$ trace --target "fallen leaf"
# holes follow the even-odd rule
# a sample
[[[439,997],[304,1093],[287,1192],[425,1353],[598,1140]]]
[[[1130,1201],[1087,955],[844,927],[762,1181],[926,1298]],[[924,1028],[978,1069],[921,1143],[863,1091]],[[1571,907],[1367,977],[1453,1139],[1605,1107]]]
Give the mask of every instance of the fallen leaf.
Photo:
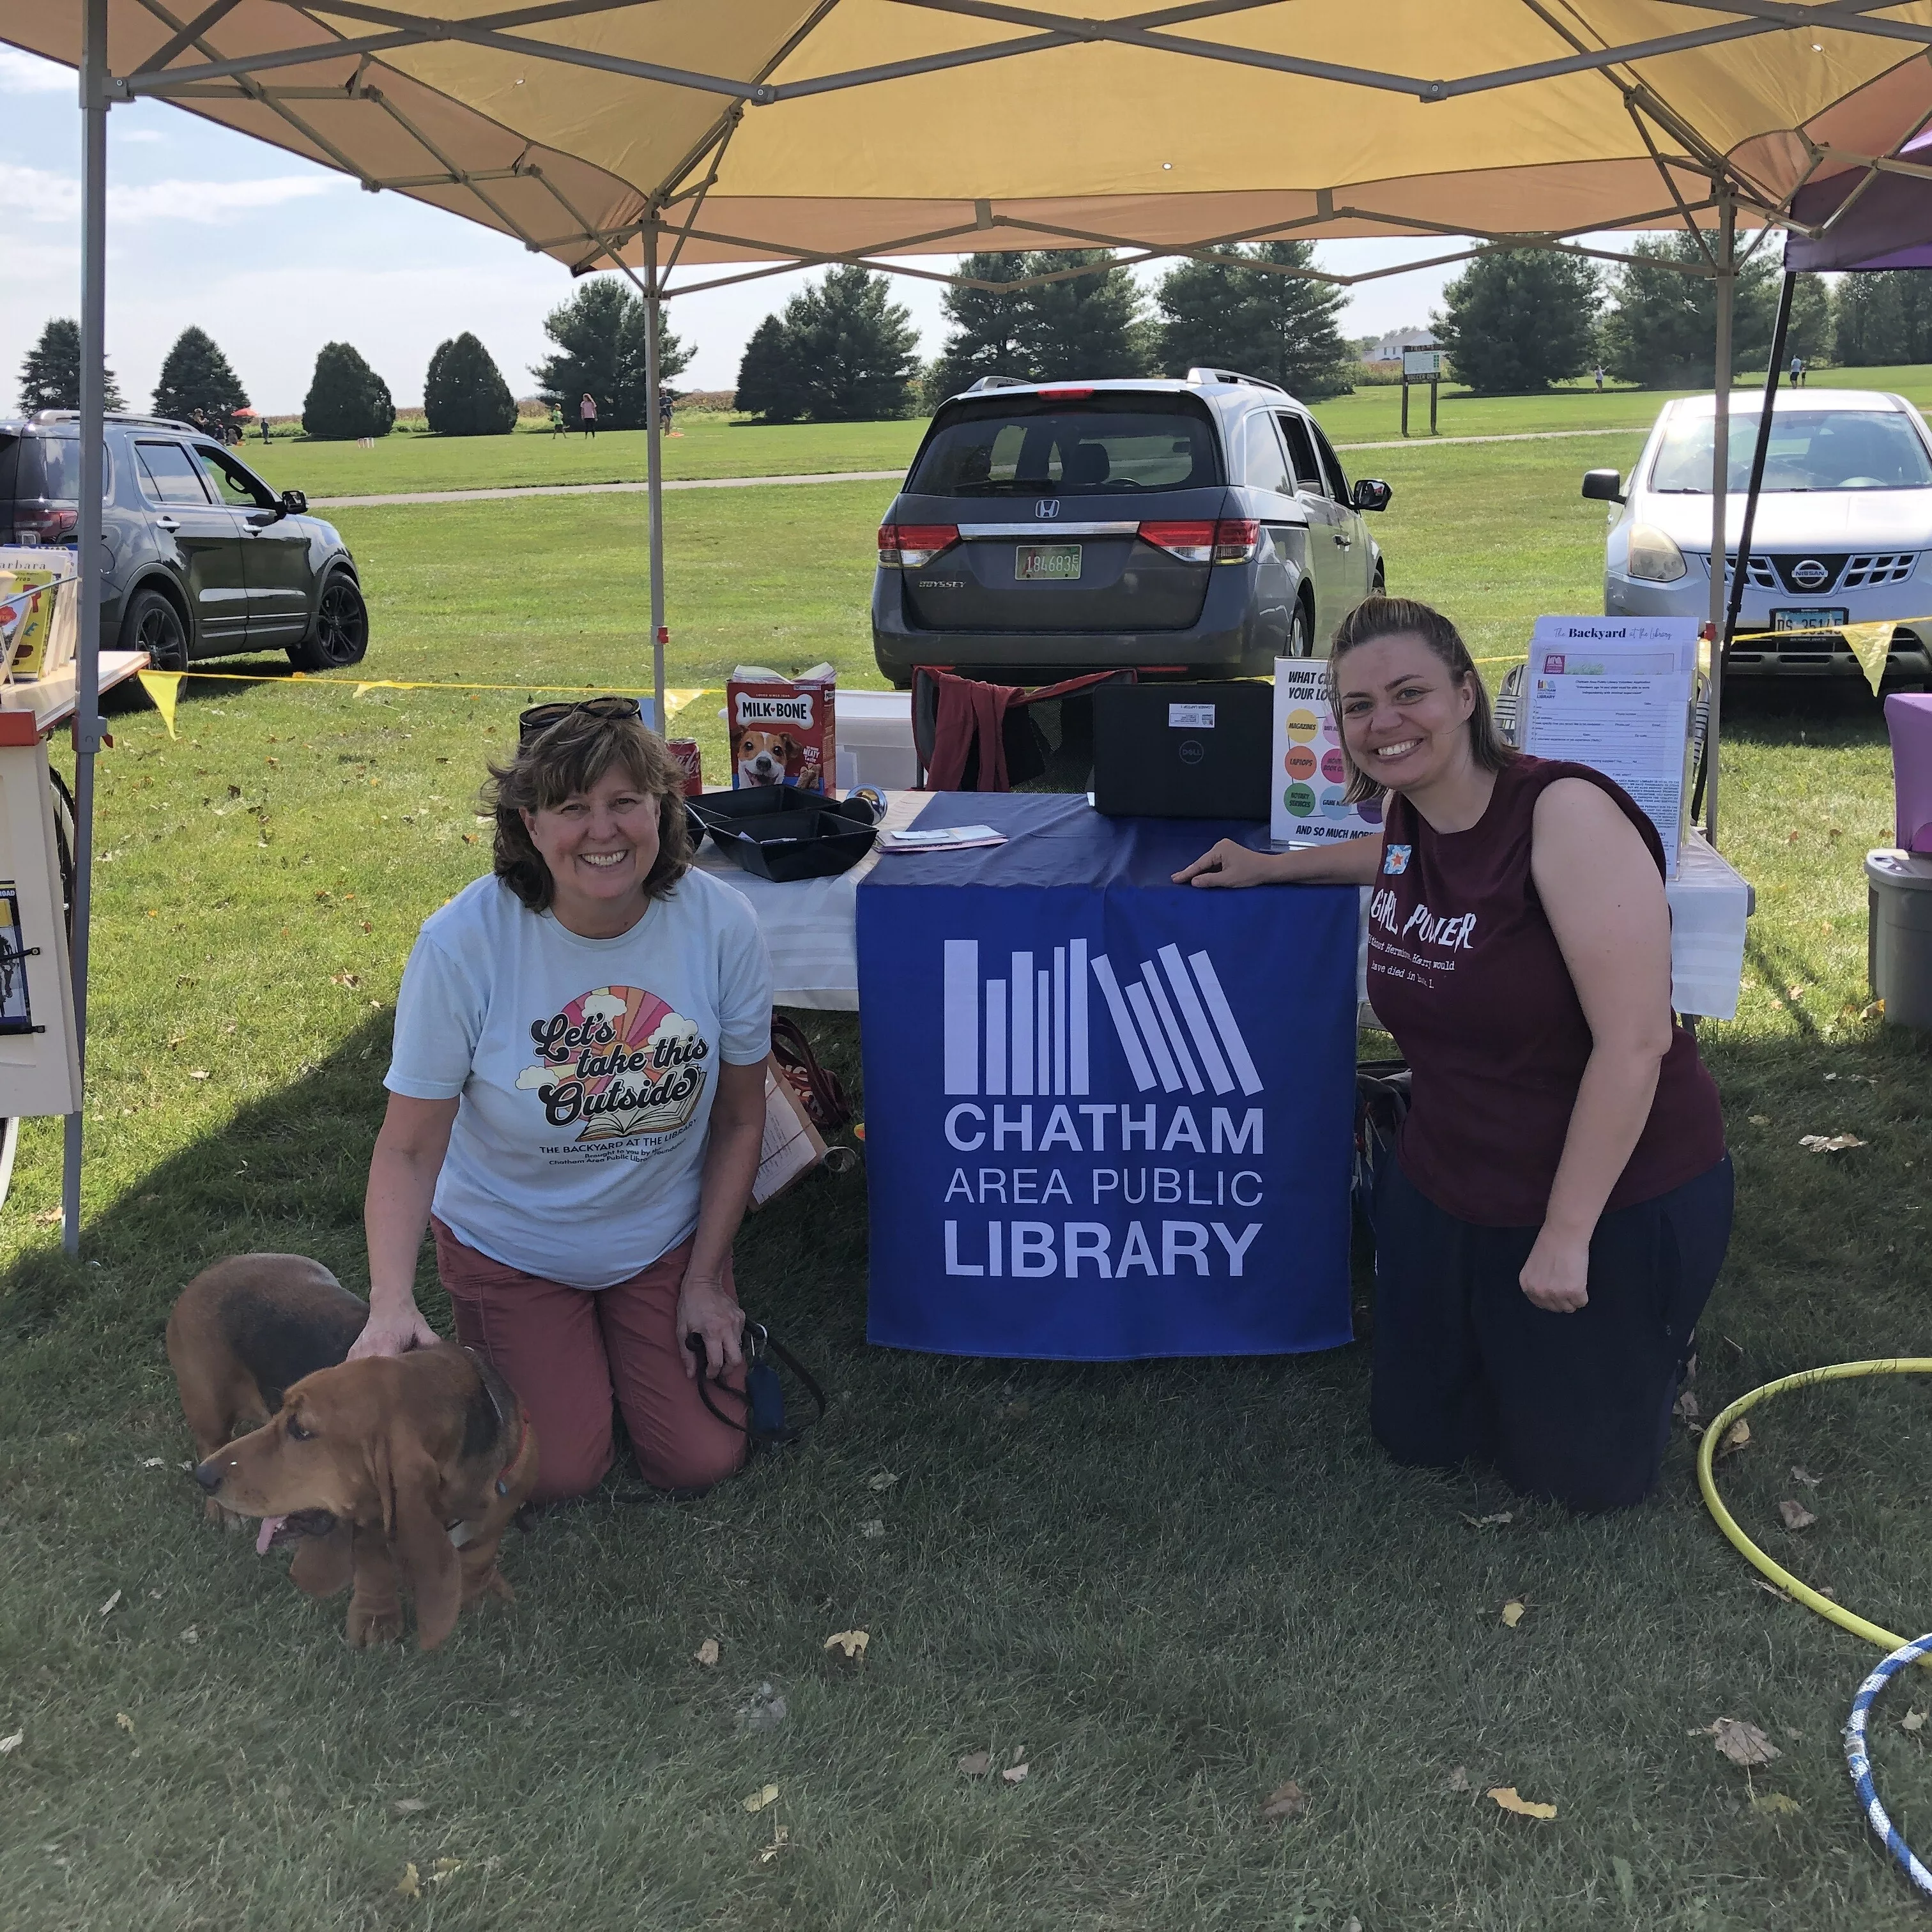
[[[1783,1754],[1760,1728],[1745,1721],[1721,1717],[1709,1726],[1690,1733],[1692,1736],[1708,1736],[1714,1738],[1720,1751],[1733,1762],[1747,1768],[1768,1763]]]
[[[140,1467],[145,1470],[158,1468],[165,1466],[164,1460],[159,1457],[152,1457],[143,1460]]]
[[[430,1882],[439,1882],[448,1878],[463,1868],[463,1861],[446,1857],[436,1859],[430,1876]]]
[[[783,1723],[789,1713],[787,1700],[770,1682],[761,1683],[743,1714],[750,1729],[760,1732],[774,1730]]]
[[[1810,1526],[1817,1520],[1816,1515],[1793,1499],[1784,1499],[1778,1503],[1778,1511],[1785,1528],[1793,1532],[1802,1530]]]
[[[869,1540],[881,1539],[886,1533],[886,1525],[883,1519],[872,1519],[862,1522],[860,1531],[862,1537]]]
[[[131,1735],[134,1730],[134,1724],[130,1716],[124,1712],[118,1712],[116,1717],[116,1725]]]
[[[123,1592],[118,1588],[100,1607],[98,1615],[104,1618],[111,1612],[122,1600]]]
[[[428,1808],[428,1802],[418,1798],[401,1798],[392,1802],[391,1808],[393,1813],[400,1816],[406,1816],[422,1812]]]
[[[772,1862],[789,1844],[788,1832],[784,1826],[775,1825],[773,1839],[770,1844],[760,1850],[758,1855],[758,1862],[761,1864],[767,1864]]]
[[[1910,1708],[1900,1720],[1900,1728],[1909,1732],[1916,1732],[1924,1728],[1927,1722],[1927,1713]]]
[[[1024,1761],[1026,1756],[1026,1750],[1024,1744],[1016,1744],[1012,1750],[1009,1761],[1011,1764],[1017,1765]]]
[[[774,1784],[766,1784],[742,1800],[743,1808],[748,1813],[756,1814],[777,1801],[779,1793],[778,1787]]]
[[[0,1756],[10,1754],[20,1746],[24,1739],[24,1730],[16,1731],[5,1738],[0,1738]]]
[[[1802,1148],[1816,1153],[1834,1152],[1862,1148],[1868,1144],[1852,1135],[1842,1133],[1828,1137],[1815,1135],[1802,1136],[1798,1143]]]
[[[1453,1768],[1449,1776],[1448,1787],[1452,1792],[1460,1793],[1468,1792],[1472,1787],[1469,1775],[1465,1766],[1459,1765]]]
[[[1556,1806],[1522,1799],[1515,1787],[1497,1787],[1489,1790],[1486,1794],[1504,1812],[1547,1820],[1555,1819],[1558,1814]]]
[[[694,1660],[700,1666],[709,1667],[715,1666],[719,1661],[722,1646],[716,1638],[707,1638],[703,1641],[694,1654]]]
[[[1688,1424],[1696,1422],[1701,1419],[1701,1408],[1694,1392],[1687,1389],[1679,1395],[1673,1406],[1673,1414]]]
[[[1859,1011],[1858,1018],[1862,1021],[1882,1017],[1885,1010],[1885,1001],[1881,998],[1868,1004]]]
[[[1479,1528],[1486,1528],[1505,1526],[1514,1520],[1514,1512],[1504,1511],[1479,1517],[1473,1517],[1465,1514],[1462,1520],[1470,1526]]]
[[[1263,1822],[1286,1821],[1298,1816],[1306,1809],[1308,1802],[1306,1795],[1296,1781],[1292,1779],[1282,1784],[1263,1802],[1259,1813]]]
[[[848,1660],[863,1656],[869,1642],[868,1632],[856,1629],[834,1633],[826,1640],[822,1648],[829,1652],[836,1648],[840,1650]]]
[[[1778,1816],[1801,1816],[1801,1808],[1796,1800],[1784,1793],[1772,1792],[1754,1795],[1751,1801],[1753,1809],[1762,1814]]]
[[[352,988],[359,988],[362,982],[360,975],[354,973],[346,973],[331,976],[331,983]]]
[[[394,1888],[397,1894],[410,1898],[419,1898],[422,1896],[417,1865],[412,1862],[406,1863],[402,1876]]]
[[[1772,1122],[1771,1117],[1759,1114],[1753,1114],[1748,1117],[1750,1124],[1762,1126],[1771,1125]]]
[[[1784,1602],[1790,1603],[1796,1600],[1786,1592],[1778,1586],[1762,1578],[1754,1579],[1756,1587]]]
[[[37,1225],[47,1226],[59,1223],[64,1218],[63,1210],[58,1208],[37,1213],[33,1218]]]
[[[1025,1780],[1028,1774],[1030,1767],[1024,1762],[1002,1769],[1000,1774],[1003,1780],[1009,1784],[1016,1785]]]
[[[188,1076],[192,1081],[205,1081],[210,1078],[210,1073],[206,1070],[192,1070]]]
[[[181,1632],[180,1640],[187,1644],[196,1644],[200,1639],[197,1627],[190,1625]]]
[[[1801,1467],[1792,1466],[1790,1473],[1794,1480],[1814,1490],[1820,1485],[1822,1479],[1810,1474]]]
[[[980,1750],[962,1756],[957,1761],[957,1769],[962,1773],[970,1777],[980,1777],[986,1774],[992,1767],[992,1756],[989,1750]]]
[[[1726,1431],[1718,1446],[1718,1454],[1721,1455],[1730,1454],[1748,1446],[1752,1438],[1748,1420],[1740,1418]]]
[[[882,1492],[892,1487],[899,1479],[896,1473],[881,1471],[868,1480],[867,1487],[874,1492]]]
[[[1519,1625],[1526,1612],[1526,1605],[1520,1600],[1511,1600],[1503,1605],[1501,1614],[1502,1621],[1505,1627],[1513,1629]]]

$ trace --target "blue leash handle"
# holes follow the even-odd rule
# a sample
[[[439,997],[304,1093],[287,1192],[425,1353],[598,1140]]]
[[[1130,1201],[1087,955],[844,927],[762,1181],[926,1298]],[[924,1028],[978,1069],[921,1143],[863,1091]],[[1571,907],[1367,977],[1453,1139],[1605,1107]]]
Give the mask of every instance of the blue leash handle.
[[[1894,1827],[1877,1795],[1866,1744],[1867,1718],[1871,1706],[1887,1682],[1898,1671],[1932,1652],[1932,1634],[1892,1652],[1872,1672],[1857,1692],[1843,1736],[1847,1765],[1857,1795],[1870,1827],[1920,1892],[1932,1896],[1932,1876]]]

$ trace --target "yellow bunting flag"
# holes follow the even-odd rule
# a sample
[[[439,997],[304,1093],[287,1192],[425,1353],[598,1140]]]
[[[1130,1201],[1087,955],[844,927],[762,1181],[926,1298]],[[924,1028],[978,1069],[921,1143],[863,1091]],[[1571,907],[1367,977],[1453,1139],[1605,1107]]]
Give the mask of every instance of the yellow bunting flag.
[[[142,670],[138,673],[140,682],[160,715],[171,740],[176,736],[175,719],[182,673]]]
[[[1888,663],[1888,655],[1896,625],[1889,619],[1876,622],[1846,623],[1840,632],[1862,669],[1874,696],[1878,695]]]

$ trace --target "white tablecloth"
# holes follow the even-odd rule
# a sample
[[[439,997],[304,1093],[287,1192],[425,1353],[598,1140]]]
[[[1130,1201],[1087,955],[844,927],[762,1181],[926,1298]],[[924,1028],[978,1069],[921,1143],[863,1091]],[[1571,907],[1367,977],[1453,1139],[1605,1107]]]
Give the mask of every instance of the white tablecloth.
[[[849,1011],[858,1010],[855,896],[858,884],[880,857],[876,850],[850,871],[831,878],[776,884],[745,872],[706,841],[698,862],[748,898],[774,960],[776,1004],[800,1010]],[[1753,909],[1752,888],[1698,833],[1693,832],[1683,849],[1678,877],[1666,887],[1672,913],[1672,1002],[1680,1012],[1724,1020],[1734,1018],[1738,1002],[1747,920]],[[892,830],[911,824],[931,800],[928,794],[890,792],[884,825]],[[1366,960],[1366,889],[1358,959],[1358,992]]]

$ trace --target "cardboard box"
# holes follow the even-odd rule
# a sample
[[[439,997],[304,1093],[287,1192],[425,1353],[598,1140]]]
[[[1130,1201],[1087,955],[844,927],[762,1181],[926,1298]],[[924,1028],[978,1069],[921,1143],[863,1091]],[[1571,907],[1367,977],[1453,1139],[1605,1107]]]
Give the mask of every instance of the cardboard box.
[[[730,740],[732,789],[790,783],[802,790],[829,794],[836,788],[836,674],[828,663],[794,680],[760,667],[740,666],[727,681],[726,718]]]

